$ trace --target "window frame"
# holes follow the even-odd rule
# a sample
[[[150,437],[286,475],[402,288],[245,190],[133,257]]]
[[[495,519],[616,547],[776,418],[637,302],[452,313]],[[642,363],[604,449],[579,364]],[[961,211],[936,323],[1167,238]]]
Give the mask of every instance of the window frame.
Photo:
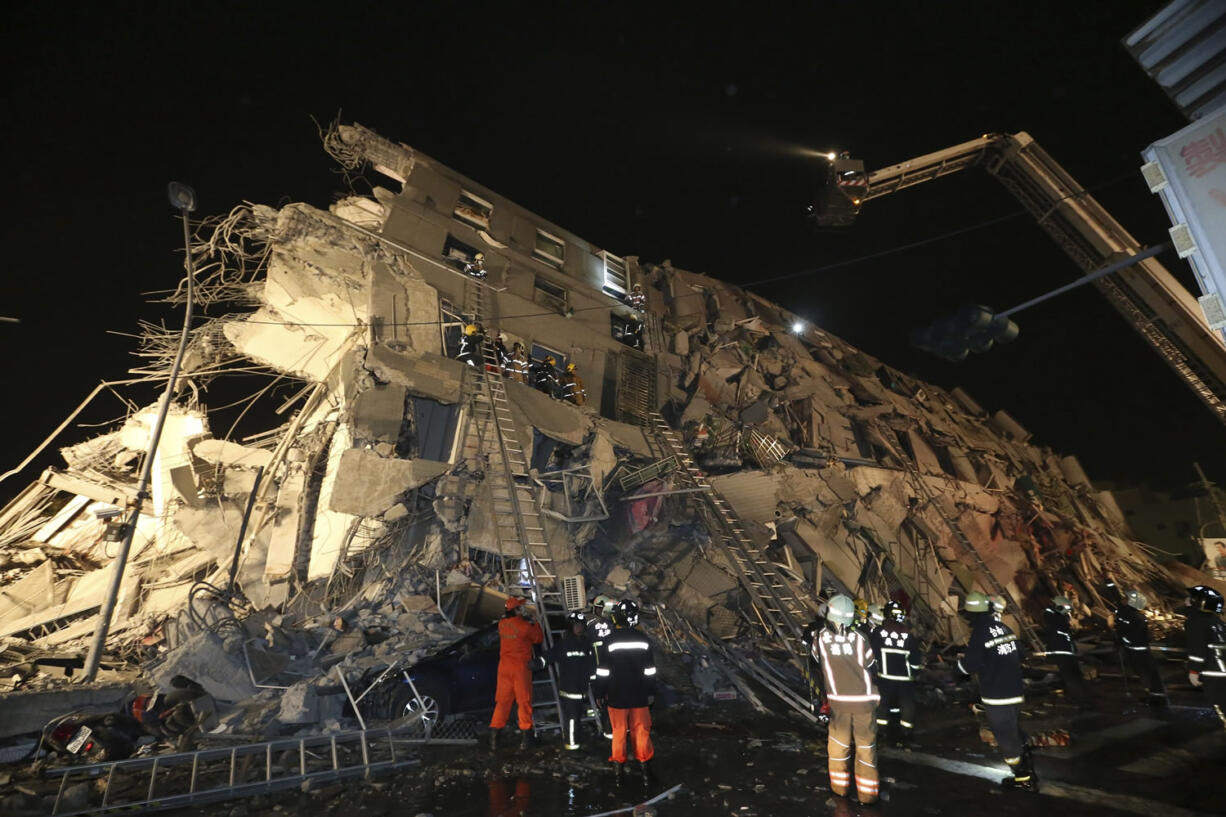
[[[622,298],[626,297],[630,290],[628,265],[623,257],[617,256],[607,251],[600,251],[603,262],[603,291],[616,297]],[[610,259],[614,259],[621,268],[620,273],[614,273],[620,276],[620,282],[615,278],[611,281],[610,270]]]
[[[462,188],[452,215],[454,219],[474,229],[487,232],[490,230],[490,224],[494,204],[466,189]],[[461,207],[478,213],[482,207],[484,222],[480,219],[461,214]],[[477,205],[477,208],[469,207],[465,208],[466,202]]]
[[[536,233],[532,254],[535,259],[560,270],[565,263],[566,243],[564,239],[538,227]],[[542,250],[539,245],[542,238],[549,242],[557,245],[560,249],[561,256],[554,256]]]
[[[559,314],[565,314],[569,306],[569,290],[546,277],[539,275],[534,275],[534,301],[555,311]],[[562,295],[556,294],[550,290],[555,290]]]

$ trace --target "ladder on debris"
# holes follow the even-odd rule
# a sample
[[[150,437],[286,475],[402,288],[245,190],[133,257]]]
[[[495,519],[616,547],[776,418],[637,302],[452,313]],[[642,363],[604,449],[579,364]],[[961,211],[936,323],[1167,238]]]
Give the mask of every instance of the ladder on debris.
[[[790,453],[790,448],[773,436],[764,433],[755,428],[749,428],[745,444],[761,468],[766,469],[779,462]]]
[[[1007,589],[1001,585],[957,522],[948,516],[920,472],[904,455],[899,459],[917,487],[931,507],[935,509],[962,549],[975,565],[979,576],[995,593],[1007,599],[1016,612],[1014,617],[1032,649],[1037,652],[1042,652],[1046,649],[1043,641],[1028,620],[1022,607]]]
[[[741,584],[749,594],[763,627],[780,642],[795,660],[803,661],[807,651],[801,641],[803,630],[812,616],[805,604],[799,600],[773,562],[747,534],[729,504],[714,489],[689,455],[680,437],[657,412],[652,412],[649,430],[665,455],[670,455],[681,465],[676,471],[701,490],[697,495],[704,505],[712,539],[723,551],[737,572]]]
[[[470,395],[471,421],[477,429],[477,440],[487,465],[485,478],[492,488],[493,503],[492,514],[501,558],[503,583],[506,588],[518,587],[525,590],[535,605],[544,635],[544,648],[548,649],[563,635],[567,626],[563,590],[545,534],[543,518],[538,503],[536,487],[529,474],[529,452],[519,440],[493,342],[487,339],[481,350],[481,365],[472,371],[475,388]],[[547,677],[534,680],[534,734],[561,729],[561,709],[554,667],[548,667]],[[475,321],[482,321],[487,314],[486,299],[489,288],[475,280],[468,280],[465,305]]]
[[[300,788],[359,777],[363,778],[421,763],[419,758],[409,753],[406,746],[432,744],[473,744],[473,739],[436,740],[423,736],[420,725],[415,727],[357,730],[316,736],[290,738],[223,748],[215,748],[46,770],[46,777],[61,778],[51,812],[52,817],[74,817],[126,811],[164,810]],[[89,792],[85,802],[69,793],[86,783]]]

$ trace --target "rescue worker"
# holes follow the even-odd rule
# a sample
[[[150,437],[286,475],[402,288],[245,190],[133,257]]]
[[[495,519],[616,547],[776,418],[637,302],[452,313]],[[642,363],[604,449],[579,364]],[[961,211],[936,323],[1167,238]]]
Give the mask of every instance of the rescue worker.
[[[884,624],[885,618],[883,608],[881,604],[874,603],[868,605],[868,631],[866,634],[871,638],[874,632]]]
[[[470,276],[475,278],[482,279],[486,277],[487,271],[484,266],[484,254],[478,251],[474,256],[472,261],[465,264],[464,272]]]
[[[803,629],[800,640],[807,650],[806,661],[803,670],[808,684],[810,696],[810,708],[817,713],[818,721],[823,725],[828,725],[830,717],[829,701],[825,699],[825,694],[822,683],[822,674],[820,666],[815,662],[815,641],[825,626],[825,617],[817,617]]]
[[[464,326],[460,341],[460,345],[457,360],[475,367],[482,356],[482,348],[484,341],[484,336],[479,330],[477,324],[469,323]]]
[[[596,665],[593,644],[586,631],[587,616],[581,611],[572,611],[568,617],[569,629],[553,646],[545,656],[557,669],[558,690],[564,746],[568,750],[580,749],[578,728],[583,716],[587,709],[589,686],[595,675]]]
[[[876,719],[879,730],[883,727],[892,733],[893,741],[898,748],[910,748],[915,714],[915,677],[923,663],[918,638],[910,631],[906,612],[899,602],[891,600],[884,606],[884,623],[869,636],[878,661],[878,684],[881,697]]]
[[[596,696],[607,701],[612,731],[612,750],[609,760],[615,764],[618,784],[624,782],[624,771],[627,760],[626,739],[629,731],[644,782],[649,783],[655,779],[651,766],[654,750],[650,736],[651,726],[650,706],[654,703],[656,672],[650,644],[644,635],[635,628],[639,614],[638,604],[624,599],[616,605],[613,614],[615,628],[605,640],[596,672]]]
[[[527,354],[522,343],[517,341],[513,345],[507,359],[504,363],[503,375],[521,383],[527,384],[530,366]]]
[[[540,361],[533,361],[530,369],[531,384],[535,389],[551,397],[555,397],[558,390],[558,379],[556,369],[556,361],[553,356],[549,355]]]
[[[494,345],[495,356],[499,370],[505,377],[507,370],[508,362],[510,358],[510,353],[506,345],[506,336],[504,332],[499,332],[496,338]]]
[[[1220,617],[1223,610],[1223,596],[1213,589],[1206,587],[1196,596],[1197,605],[1188,619],[1189,680],[1196,687],[1202,688],[1205,696],[1226,728],[1226,625]],[[1193,627],[1193,616],[1197,618]]]
[[[584,406],[586,399],[586,392],[582,377],[577,373],[575,364],[571,362],[566,364],[565,371],[560,382],[562,399],[567,400],[577,406]]]
[[[863,598],[856,598],[854,601],[855,618],[854,627],[862,632],[866,637],[870,635],[871,627],[869,620],[869,605]]]
[[[1147,686],[1149,705],[1155,707],[1166,706],[1168,702],[1165,686],[1149,648],[1148,620],[1143,611],[1147,605],[1146,597],[1137,589],[1131,589],[1124,593],[1124,604],[1116,608],[1114,615],[1114,628],[1119,639],[1127,669],[1136,673]]]
[[[1019,720],[1023,694],[1021,641],[1000,619],[1005,607],[1004,597],[994,596],[991,600],[980,591],[968,593],[963,608],[969,614],[972,630],[964,656],[958,662],[958,669],[965,674],[977,674],[983,713],[1013,776],[1002,780],[1003,787],[1038,792],[1038,782],[1026,737],[1021,730]]]
[[[850,598],[840,594],[830,600],[827,611],[825,627],[814,639],[812,654],[822,671],[826,696],[832,710],[828,732],[828,769],[832,793],[846,798],[853,774],[849,768],[854,744],[855,750],[854,775],[859,803],[867,805],[877,802],[879,795],[876,743],[877,725],[875,711],[880,697],[872,676],[876,668],[876,660],[869,639],[853,625],[857,609]]]
[[[543,642],[543,633],[539,624],[531,618],[523,598],[512,597],[507,599],[503,616],[498,625],[500,652],[494,710],[490,723],[489,741],[491,750],[496,748],[498,732],[507,724],[512,703],[516,703],[518,723],[521,733],[521,749],[527,747],[533,726],[532,713],[532,668],[534,647]]]
[[[613,630],[612,615],[617,602],[609,596],[602,594],[595,597],[592,603],[592,611],[587,623],[588,634],[593,646],[593,654],[597,665],[601,659],[605,640]],[[612,731],[609,725],[610,721],[608,716],[607,707],[598,700],[597,704],[604,736],[607,740],[612,738]]]
[[[1071,635],[1071,618],[1072,602],[1065,596],[1059,595],[1052,598],[1051,602],[1043,611],[1045,654],[1053,660],[1061,676],[1064,690],[1070,702],[1082,707],[1089,705],[1090,695],[1082,674],[1076,651],[1076,647]]]
[[[626,303],[633,309],[640,312],[645,310],[647,303],[647,299],[641,285],[637,283],[633,285],[631,292],[626,296]]]

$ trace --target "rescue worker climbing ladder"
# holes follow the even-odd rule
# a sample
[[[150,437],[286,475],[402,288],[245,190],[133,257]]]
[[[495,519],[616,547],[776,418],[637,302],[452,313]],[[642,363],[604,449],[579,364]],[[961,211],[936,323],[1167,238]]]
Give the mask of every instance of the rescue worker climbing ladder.
[[[645,783],[653,782],[655,777],[651,765],[654,749],[651,739],[651,718],[649,708],[654,701],[656,669],[650,644],[642,633],[635,628],[639,613],[638,606],[633,601],[623,600],[616,607],[613,614],[616,629],[605,639],[596,673],[596,693],[598,698],[607,699],[612,735],[610,762],[615,763],[618,783],[624,782],[624,768],[627,761],[626,741],[628,732],[632,739],[635,753]]]
[[[491,750],[496,748],[498,732],[507,724],[512,703],[516,704],[518,724],[521,731],[521,748],[526,748],[533,727],[532,710],[532,674],[533,648],[544,640],[540,625],[528,618],[524,599],[512,597],[507,599],[503,616],[499,623],[500,650],[494,712],[491,719],[489,740]]]
[[[852,600],[844,595],[836,595],[829,603],[825,627],[814,639],[812,653],[822,670],[831,713],[828,735],[828,767],[831,789],[838,796],[847,796],[853,774],[849,768],[854,744],[855,753],[854,776],[859,801],[865,805],[877,802],[879,794],[876,743],[877,726],[875,716],[879,695],[872,676],[876,663],[872,648],[864,634],[852,626],[856,611]]]
[[[476,324],[470,323],[465,325],[460,340],[460,346],[457,355],[457,360],[468,365],[475,367],[482,356],[482,346],[484,342],[484,337]]]

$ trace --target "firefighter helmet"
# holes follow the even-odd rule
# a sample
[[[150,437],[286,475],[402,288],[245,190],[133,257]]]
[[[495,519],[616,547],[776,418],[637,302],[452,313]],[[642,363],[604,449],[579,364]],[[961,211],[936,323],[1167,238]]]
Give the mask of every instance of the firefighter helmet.
[[[899,602],[892,600],[886,603],[883,612],[886,619],[896,623],[901,623],[905,621],[906,617],[906,611]]]
[[[592,602],[593,612],[598,615],[607,615],[612,612],[617,603],[615,599],[605,594],[602,594],[595,597]]]
[[[472,336],[476,334],[477,328],[475,324],[470,323],[465,326],[463,331],[466,336]]]
[[[856,617],[856,610],[855,603],[848,596],[840,594],[832,598],[828,604],[827,621],[841,628],[850,625]]]
[[[1206,591],[1212,589],[1205,585],[1197,585],[1187,588],[1187,595],[1189,606],[1194,610],[1201,610]]]
[[[1147,600],[1145,596],[1141,591],[1134,589],[1129,589],[1125,595],[1125,601],[1127,605],[1139,610],[1144,610],[1147,605]]]
[[[1070,612],[1072,608],[1072,604],[1069,598],[1063,595],[1058,595],[1052,598],[1052,604],[1059,610],[1066,613]]]
[[[566,370],[568,373],[572,373],[576,371],[576,366],[573,362],[566,364]]]
[[[995,594],[988,598],[994,612],[999,614],[1004,612],[1007,607],[1007,600],[1003,595]]]
[[[637,292],[641,292],[642,288],[641,284],[637,283],[633,285],[632,291]]]
[[[1200,609],[1205,612],[1219,614],[1223,612],[1224,604],[1224,600],[1222,594],[1215,589],[1206,587],[1200,603]]]
[[[556,365],[556,359],[552,356],[546,356],[544,360],[545,364],[552,366]]]
[[[505,603],[505,609],[508,611],[512,611],[526,604],[525,599],[518,597],[509,597]]]
[[[630,600],[623,600],[616,605],[613,613],[614,621],[622,626],[633,626],[637,624],[639,619],[639,606],[634,602]]]
[[[977,591],[973,591],[967,594],[964,603],[964,608],[967,612],[976,613],[988,612],[989,608],[989,601],[987,597],[984,593]]]
[[[868,620],[868,604],[863,598],[856,598],[853,603],[855,620],[860,621]]]
[[[586,625],[587,616],[582,610],[574,610],[567,615],[567,620],[572,624]]]
[[[875,603],[868,605],[868,620],[875,625],[881,625],[885,619],[882,607],[880,604]]]
[[[485,255],[481,252],[477,252],[474,256],[474,261],[478,263],[484,262]]]

